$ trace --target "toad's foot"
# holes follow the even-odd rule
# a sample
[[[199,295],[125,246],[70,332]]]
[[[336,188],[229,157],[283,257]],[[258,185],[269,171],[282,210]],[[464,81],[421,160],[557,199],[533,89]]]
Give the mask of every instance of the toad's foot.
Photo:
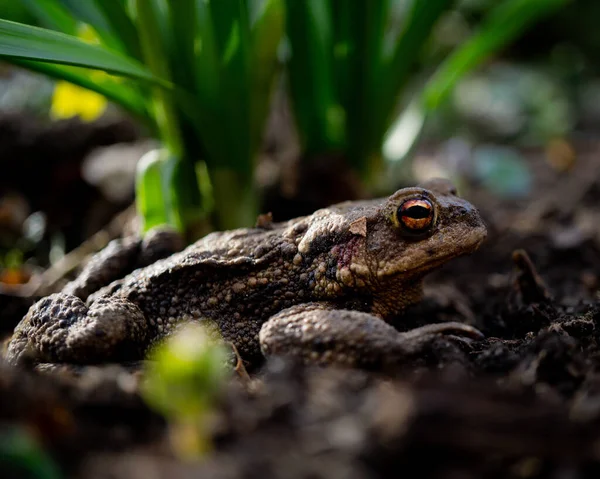
[[[411,357],[417,356],[425,351],[431,342],[443,335],[453,335],[476,339],[484,337],[479,331],[468,325],[454,322],[429,325],[401,333],[382,320],[368,313],[348,310],[337,310],[319,303],[309,303],[284,310],[271,318],[262,328],[260,332],[261,349],[265,355],[289,355],[299,357],[306,363],[323,365],[334,364],[378,370],[394,367]]]
[[[66,294],[54,294],[35,303],[17,327],[7,350],[6,358],[12,365],[29,361],[36,363],[48,362],[93,363],[109,361],[127,361],[141,358],[149,342],[146,319],[140,309],[132,303],[117,297],[100,297],[88,307],[83,301],[74,296]]]

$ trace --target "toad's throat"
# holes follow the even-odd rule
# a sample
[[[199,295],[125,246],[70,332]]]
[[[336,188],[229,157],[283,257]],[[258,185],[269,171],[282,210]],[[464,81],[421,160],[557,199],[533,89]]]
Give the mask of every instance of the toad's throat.
[[[422,275],[409,281],[403,281],[391,282],[375,294],[373,298],[372,309],[372,313],[389,322],[404,312],[406,308],[420,301],[423,297]]]

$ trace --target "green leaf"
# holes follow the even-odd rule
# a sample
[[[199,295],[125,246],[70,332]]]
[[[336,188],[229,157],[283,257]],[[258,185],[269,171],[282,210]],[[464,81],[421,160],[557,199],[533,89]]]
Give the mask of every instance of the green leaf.
[[[501,48],[514,39],[536,20],[565,5],[570,0],[507,0],[494,8],[487,16],[477,32],[440,65],[435,75],[428,83],[423,93],[423,100],[426,108],[431,110],[437,108],[448,96],[458,81],[466,74],[482,63],[494,52]]]
[[[133,21],[130,17],[127,9],[123,0],[96,0],[97,9],[103,13],[106,20],[109,23],[112,34],[120,39],[122,46],[129,55],[138,60],[142,60],[141,50],[137,31]]]
[[[143,56],[144,61],[148,68],[153,74],[170,80],[170,71],[167,57],[168,53],[167,48],[168,43],[164,34],[162,24],[164,21],[159,1],[149,0],[135,0],[133,1],[137,29],[139,33]]]
[[[173,167],[173,163],[177,161],[167,150],[152,150],[144,155],[137,164],[136,179],[136,209],[142,220],[142,231],[146,232],[154,227],[167,224],[182,232],[182,227],[173,207],[170,189],[170,172]]]
[[[206,215],[202,207],[202,200],[199,190],[199,185],[195,170],[194,163],[184,158],[178,158],[165,149],[150,151],[139,161],[136,174],[136,203],[137,209],[143,221],[143,231],[145,232],[156,226],[167,224],[182,232],[185,228],[197,223]]]
[[[208,153],[206,161],[210,162],[212,158],[223,158],[226,154],[224,150],[224,144],[226,143],[224,130],[220,128],[220,123],[224,122],[223,113],[219,106],[221,94],[220,70],[219,57],[215,41],[209,1],[196,3],[196,28],[195,72],[194,76],[196,83],[195,91],[201,108],[191,111],[188,107],[187,112],[192,115],[199,135],[202,139]]]
[[[96,0],[57,0],[77,18],[83,22],[93,27],[95,31],[101,39],[103,44],[112,49],[120,51],[124,51],[124,47],[120,41],[118,33],[113,30],[110,22],[105,16],[102,10],[98,6]],[[103,1],[111,1],[109,0],[100,0]]]
[[[287,34],[291,51],[291,57],[288,62],[289,85],[295,117],[304,146],[309,153],[325,151],[342,147],[344,139],[344,130],[343,113],[334,87],[332,14],[330,0],[286,0]]]
[[[224,129],[227,152],[222,161],[221,168],[225,165],[252,176],[253,166],[250,142],[250,43],[249,12],[247,2],[243,0],[211,0],[210,5],[215,43],[217,49],[220,87],[223,94],[219,98],[220,105],[226,120],[220,127]]]
[[[263,4],[263,8],[256,14],[256,18],[251,27],[251,73],[250,120],[251,153],[255,154],[258,149],[263,136],[262,135],[269,109],[274,80],[278,69],[277,51],[283,37],[285,22],[285,14],[283,0],[266,0]]]
[[[205,212],[202,203],[202,198],[199,189],[199,184],[194,162],[189,158],[180,158],[179,161],[170,163],[168,171],[162,170],[166,180],[170,182],[170,202],[173,206],[173,210],[179,224],[189,226],[198,224],[205,216]]]
[[[42,26],[71,35],[76,35],[77,29],[77,20],[61,5],[54,0],[22,0],[26,7],[38,20]]]
[[[171,36],[171,43],[167,46],[169,49],[168,56],[170,60],[171,71],[175,82],[187,89],[193,91],[195,84],[195,48],[197,21],[196,4],[196,0],[168,0],[168,6]]]
[[[425,2],[415,0],[406,20],[404,28],[395,48],[386,76],[389,80],[386,87],[382,93],[382,100],[387,103],[388,109],[382,105],[381,120],[385,123],[379,128],[383,134],[392,119],[392,114],[396,106],[396,101],[401,90],[406,84],[417,59],[422,50],[424,44],[430,36],[435,24],[446,11],[451,7],[455,0],[429,0]]]
[[[111,32],[111,27],[109,23],[102,12],[98,7],[94,0],[58,0],[64,7],[83,22],[87,23],[93,27],[97,32]]]
[[[246,0],[211,0],[197,3],[196,74],[196,90],[198,105],[195,115],[198,120],[198,131],[207,153],[206,160],[212,176],[214,168],[224,168],[236,171],[244,176],[252,176],[254,158],[252,153],[250,117],[251,75],[250,53],[251,45],[248,6]]]
[[[71,36],[49,30],[7,21],[0,19],[0,57],[5,57],[10,59],[31,60],[90,68],[104,71],[115,74],[147,81],[169,88],[170,83],[153,75],[142,65],[132,59],[97,45],[91,45]]]
[[[382,114],[381,109],[382,101],[381,84],[386,82],[388,72],[383,70],[382,46],[385,36],[390,6],[389,0],[384,0],[375,2],[347,0],[334,0],[333,22],[335,29],[334,62],[336,77],[336,84],[346,115],[346,156],[351,166],[364,176],[377,174],[379,156],[375,153],[379,151],[381,140],[376,117]]]
[[[151,126],[154,127],[151,119],[148,115],[147,102],[144,95],[137,89],[124,81],[119,81],[108,76],[101,78],[91,76],[89,70],[70,66],[48,63],[37,62],[25,60],[16,60],[14,63],[30,70],[45,74],[56,79],[65,80],[98,93],[119,105]]]
[[[171,73],[169,68],[167,46],[162,31],[161,22],[163,21],[161,7],[157,1],[141,0],[135,0],[135,17],[139,31],[143,57],[149,69],[154,75],[171,80]],[[178,157],[183,157],[183,146],[181,134],[181,126],[178,121],[173,94],[161,88],[153,88],[153,104],[155,121],[159,129],[161,138],[171,153]]]
[[[354,79],[352,91],[357,89],[359,100],[362,99],[361,109],[349,107],[348,155],[354,166],[368,181],[375,181],[383,166],[381,150],[386,132],[389,128],[401,94],[413,73],[418,59],[438,20],[453,4],[455,0],[413,0],[406,13],[396,38],[390,37],[388,31],[392,4],[388,2],[387,8],[381,8],[385,2],[373,2],[358,18],[365,18],[365,31],[358,39],[363,39],[364,46],[358,50],[358,60],[357,67],[349,76]],[[370,59],[369,65],[361,71],[361,64]],[[364,122],[364,118],[369,118],[369,122]]]

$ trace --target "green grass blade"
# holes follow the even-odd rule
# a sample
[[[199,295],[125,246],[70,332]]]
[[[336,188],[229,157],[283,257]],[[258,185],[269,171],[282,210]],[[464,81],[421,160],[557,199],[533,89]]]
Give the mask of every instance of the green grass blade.
[[[99,11],[102,12],[106,20],[110,24],[110,29],[113,35],[119,38],[124,49],[129,55],[138,60],[142,59],[141,51],[138,34],[133,21],[129,15],[125,3],[121,0],[96,0],[96,6]]]
[[[185,229],[195,226],[205,217],[206,213],[202,200],[202,196],[199,190],[199,183],[196,172],[195,162],[188,158],[180,158],[175,161],[169,163],[169,169],[162,171],[170,185],[168,194],[170,195],[170,202],[173,206],[173,211],[178,223]]]
[[[253,168],[249,142],[249,101],[250,70],[249,57],[250,39],[247,1],[233,0],[197,1],[196,10],[196,25],[195,76],[198,107],[194,113],[196,128],[207,153],[206,161],[212,176],[213,168],[233,169],[244,172],[241,175],[249,175]]]
[[[220,73],[217,47],[215,41],[210,6],[209,2],[197,2],[196,11],[196,39],[197,47],[195,52],[196,56],[196,72],[195,74],[197,91],[203,104],[208,106],[212,109],[217,105],[220,94],[219,81]]]
[[[169,82],[157,77],[136,61],[118,53],[96,45],[88,44],[74,37],[49,30],[8,21],[0,19],[0,56],[9,59],[31,60],[90,68],[104,71],[118,75],[144,80],[167,88],[171,86]]]
[[[276,73],[278,69],[277,51],[283,37],[285,25],[285,13],[283,0],[266,0],[263,4],[263,8],[257,14],[251,28],[251,70],[250,125],[251,153],[256,153],[262,140],[265,121],[269,111],[271,94]]]
[[[433,77],[428,83],[423,93],[424,106],[428,109],[436,109],[448,96],[457,82],[467,73],[485,61],[491,54],[504,46],[524,31],[526,27],[530,25],[541,17],[565,5],[570,0],[507,0],[494,8],[485,19],[478,31],[465,43],[443,62]]]
[[[186,161],[191,163],[206,159],[205,141],[197,120],[198,112],[203,112],[204,106],[198,102],[198,97],[196,93],[196,76],[198,60],[196,56],[197,36],[197,0],[167,0],[168,14],[168,26],[171,33],[167,47],[170,70],[173,83],[179,87],[174,96],[182,140],[187,154]]]
[[[53,0],[22,0],[28,11],[36,17],[42,26],[71,35],[75,35],[77,31],[77,20],[60,4]]]
[[[162,23],[164,22],[163,13],[160,9],[160,2],[153,0],[134,0],[134,14],[136,21],[136,27],[139,33],[143,56],[148,69],[153,72],[153,74],[162,78],[171,79],[167,55],[168,55],[167,46],[168,44]]]
[[[224,93],[219,98],[226,120],[221,127],[225,130],[228,154],[222,160],[222,166],[251,175],[253,170],[253,159],[250,152],[250,71],[250,45],[249,12],[247,2],[243,0],[212,0],[210,3],[214,37],[218,55],[221,88]]]
[[[356,49],[356,29],[360,23],[363,23],[364,17],[355,15],[355,9],[360,8],[364,2],[357,2],[349,3],[348,0],[330,0],[332,11],[333,60],[335,76],[334,80],[336,89],[339,93],[340,101],[345,109],[354,96],[356,78],[352,76],[353,67],[352,60],[359,58]]]
[[[221,88],[222,90],[219,56],[215,39],[211,11],[210,2],[196,2],[196,13],[195,64],[194,68],[195,90],[199,107],[191,109],[189,104],[183,103],[181,107],[191,120],[197,130],[197,136],[201,137],[207,154],[205,160],[210,163],[214,159],[226,157],[226,133],[221,126],[225,120],[224,111],[220,108]]]
[[[96,92],[119,105],[143,121],[147,124],[152,125],[151,119],[149,118],[145,96],[129,84],[123,81],[118,81],[110,77],[100,79],[96,77],[92,78],[89,70],[70,66],[22,60],[17,60],[14,63],[30,70],[45,74],[54,78],[67,81]]]
[[[143,156],[137,164],[136,177],[136,207],[142,221],[142,231],[146,232],[154,227],[167,224],[181,231],[182,226],[174,210],[170,190],[169,174],[173,167],[172,163],[176,160],[165,150],[152,150]]]
[[[95,0],[56,0],[60,3],[77,18],[81,21],[91,26],[101,40],[103,44],[111,49],[119,51],[125,51],[123,45],[120,40],[117,32],[113,31],[111,24],[107,19],[102,11],[98,7]]]
[[[12,21],[39,26],[39,20],[33,15],[31,13],[23,2],[16,2],[13,0],[0,0],[0,18]]]
[[[249,226],[255,221],[257,210],[257,197],[254,182],[254,157],[250,111],[253,75],[251,59],[253,45],[249,14],[249,6],[247,0],[210,0],[196,2],[197,23],[196,36],[196,89],[198,108],[190,113],[207,154],[205,159],[214,197],[216,223],[219,228],[230,228],[242,225]]]
[[[308,154],[337,149],[343,146],[345,128],[343,114],[335,91],[332,55],[333,49],[333,42],[331,2],[327,0],[286,0],[286,26],[291,52],[291,57],[287,65],[289,76],[289,88],[295,117],[304,148]]]
[[[168,56],[170,60],[173,81],[187,89],[193,91],[195,83],[195,46],[197,22],[196,4],[196,0],[167,0],[170,24],[169,26],[172,33]]]
[[[335,32],[334,61],[336,76],[336,83],[346,114],[346,150],[347,158],[351,166],[365,177],[376,174],[379,161],[378,151],[380,142],[380,132],[372,127],[378,126],[373,117],[379,113],[378,108],[381,100],[380,93],[381,82],[385,80],[382,52],[389,13],[390,2],[386,0],[375,1],[334,0],[333,21]]]
[[[111,26],[102,12],[98,7],[94,0],[58,0],[62,5],[83,22],[87,23],[99,32],[112,32]]]
[[[156,226],[167,224],[182,232],[188,227],[200,221],[205,214],[202,205],[194,163],[182,159],[174,156],[166,149],[150,151],[138,163],[136,174],[136,207],[143,221],[142,230],[146,232]]]
[[[171,73],[169,67],[165,39],[162,33],[161,23],[163,14],[160,10],[158,2],[146,0],[135,0],[135,12],[142,50],[146,64],[153,74],[171,80]],[[154,117],[158,126],[161,138],[172,155],[180,158],[183,154],[183,147],[177,115],[174,106],[173,98],[171,93],[161,88],[155,88],[153,94]]]
[[[454,4],[454,0],[429,0],[425,2],[414,0],[412,7],[405,22],[404,28],[389,63],[389,68],[385,77],[389,79],[386,86],[382,92],[378,118],[383,122],[378,128],[383,135],[389,125],[396,105],[396,101],[401,90],[405,86],[426,41],[429,37],[435,24],[446,11]]]

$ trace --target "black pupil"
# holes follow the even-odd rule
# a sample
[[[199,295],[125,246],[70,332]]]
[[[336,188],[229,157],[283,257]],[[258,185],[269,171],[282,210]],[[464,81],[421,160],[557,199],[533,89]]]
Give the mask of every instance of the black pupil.
[[[430,209],[419,205],[415,205],[408,208],[403,212],[403,216],[409,217],[413,219],[424,219],[430,217]]]

